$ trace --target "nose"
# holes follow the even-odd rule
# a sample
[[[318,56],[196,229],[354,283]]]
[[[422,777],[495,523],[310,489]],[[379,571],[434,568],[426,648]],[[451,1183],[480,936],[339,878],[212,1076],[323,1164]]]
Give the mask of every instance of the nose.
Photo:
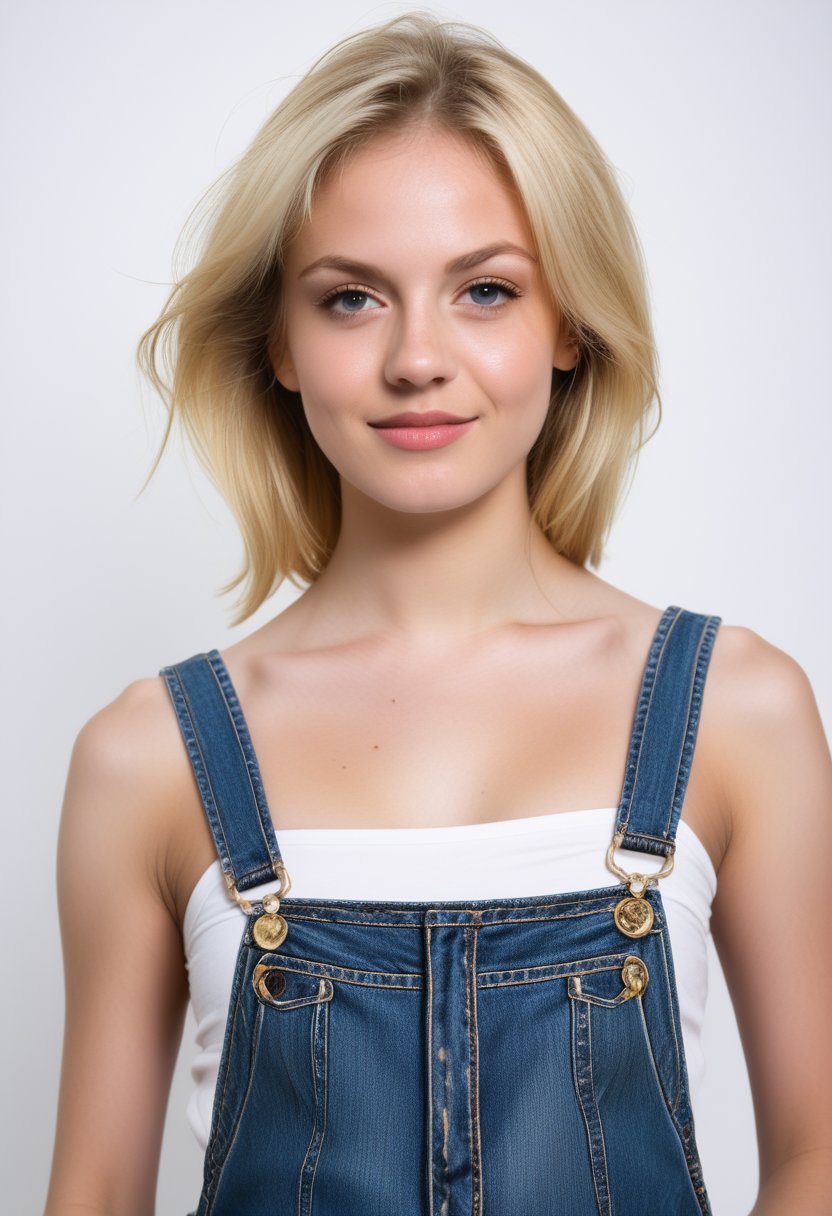
[[[389,384],[404,389],[420,389],[452,379],[456,375],[457,365],[452,349],[448,325],[425,304],[401,312],[391,335],[385,361],[384,374]]]

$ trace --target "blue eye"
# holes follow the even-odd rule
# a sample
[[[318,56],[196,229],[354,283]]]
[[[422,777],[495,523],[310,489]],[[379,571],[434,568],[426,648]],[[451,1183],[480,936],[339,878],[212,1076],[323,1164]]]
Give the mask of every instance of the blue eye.
[[[469,290],[472,298],[476,303],[489,305],[498,300],[503,291],[497,284],[486,282],[473,285]]]
[[[365,292],[346,292],[337,297],[346,311],[361,311],[369,298]]]
[[[484,280],[470,285],[466,289],[472,302],[487,309],[494,309],[502,306],[510,299],[516,298],[520,294],[518,290],[507,283],[491,280]]]
[[[321,306],[328,310],[342,315],[355,314],[375,308],[379,306],[378,302],[367,291],[351,288],[339,290],[324,298],[321,302]]]

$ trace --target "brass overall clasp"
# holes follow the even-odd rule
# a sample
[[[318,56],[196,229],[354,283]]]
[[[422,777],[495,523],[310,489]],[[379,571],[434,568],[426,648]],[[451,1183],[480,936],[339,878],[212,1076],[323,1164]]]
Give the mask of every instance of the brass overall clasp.
[[[255,940],[260,947],[267,950],[274,950],[284,941],[288,930],[287,922],[279,912],[281,898],[286,895],[291,888],[291,880],[283,863],[275,861],[273,865],[274,872],[280,883],[277,890],[266,894],[260,899],[265,912],[258,917],[254,924],[252,932]],[[246,915],[251,915],[254,909],[252,903],[240,894],[232,878],[226,874],[226,882],[231,895]]]
[[[606,857],[606,865],[629,889],[630,895],[619,901],[614,910],[614,917],[616,925],[622,933],[631,938],[639,938],[644,936],[651,930],[654,920],[653,910],[650,904],[644,897],[647,888],[670,874],[673,870],[674,860],[673,852],[667,855],[660,869],[653,874],[630,873],[622,869],[615,861],[615,851],[623,845],[624,833],[616,833],[608,849]]]

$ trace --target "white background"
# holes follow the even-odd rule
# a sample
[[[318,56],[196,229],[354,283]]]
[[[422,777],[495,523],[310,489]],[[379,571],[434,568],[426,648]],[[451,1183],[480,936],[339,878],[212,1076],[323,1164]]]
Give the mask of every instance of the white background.
[[[2,338],[4,553],[3,899],[2,1182],[5,1210],[32,1214],[42,1208],[54,1124],[62,1019],[61,963],[53,886],[56,833],[70,747],[83,722],[131,681],[205,648],[223,647],[273,614],[283,597],[235,631],[215,590],[237,571],[242,549],[227,510],[175,444],[147,491],[135,498],[161,436],[163,409],[139,384],[132,362],[135,342],[163,303],[175,236],[205,186],[238,154],[265,116],[318,54],[347,33],[405,11],[406,5],[245,0],[146,0],[111,4],[30,0],[5,8],[3,48]],[[830,6],[822,2],[550,0],[545,12],[529,0],[464,0],[439,12],[482,24],[542,71],[590,126],[621,175],[646,250],[663,371],[664,422],[646,449],[600,574],[660,608],[672,602],[753,628],[806,667],[828,726],[832,718],[832,680],[828,628],[830,173]],[[724,985],[715,971],[706,1023],[710,1068],[698,1120],[701,1152],[717,1216],[748,1212],[757,1185],[753,1122],[740,1050]],[[181,1215],[194,1207],[200,1184],[200,1158],[185,1120],[190,1044],[186,1042],[171,1101],[160,1179],[159,1212]],[[799,878],[759,874],[775,898],[799,899]],[[101,906],[101,917],[119,917],[130,950],[130,908]]]

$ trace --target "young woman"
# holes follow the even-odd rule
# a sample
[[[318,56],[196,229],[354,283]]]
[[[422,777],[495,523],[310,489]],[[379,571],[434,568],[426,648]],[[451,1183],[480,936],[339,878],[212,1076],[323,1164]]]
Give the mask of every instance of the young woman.
[[[588,131],[536,72],[478,32],[411,15],[350,39],[325,56],[277,108],[227,181],[199,258],[143,341],[142,359],[236,513],[246,543],[242,621],[288,576],[309,585],[293,605],[224,653],[197,654],[129,687],[80,731],[68,780],[58,867],[67,979],[67,1026],[59,1121],[48,1214],[151,1212],[165,1107],[189,992],[199,1028],[192,1123],[207,1152],[198,1216],[271,1212],[321,1216],[573,1216],[709,1212],[694,1131],[709,915],[738,1013],[755,1097],[762,1181],[754,1216],[820,1215],[832,1194],[827,1017],[831,763],[809,684],[798,664],[751,632],[710,614],[643,603],[592,574],[657,393],[654,350],[637,241],[612,173]]]

